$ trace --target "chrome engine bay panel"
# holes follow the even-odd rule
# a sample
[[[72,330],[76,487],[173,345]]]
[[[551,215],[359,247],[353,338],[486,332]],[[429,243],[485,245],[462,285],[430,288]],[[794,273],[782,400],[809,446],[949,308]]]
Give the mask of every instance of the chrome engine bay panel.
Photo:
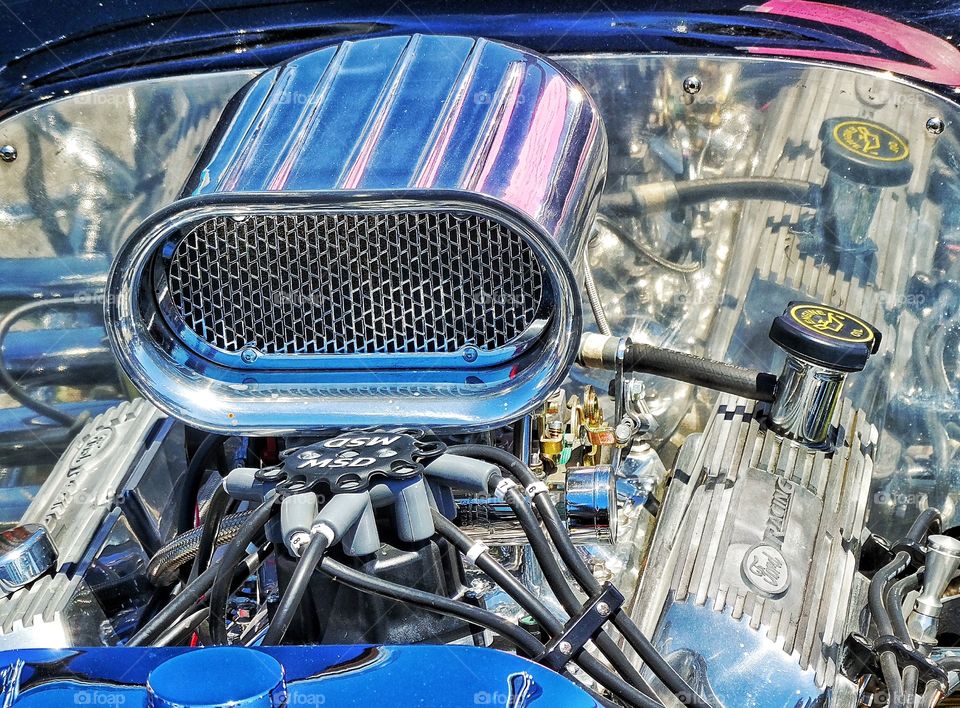
[[[956,105],[888,74],[768,58],[590,54],[543,57],[485,40],[423,37],[347,43],[268,71],[154,79],[54,101],[0,123],[0,142],[23,145],[0,216],[0,306],[11,311],[36,298],[52,307],[26,311],[2,350],[42,402],[67,416],[95,415],[63,430],[12,398],[0,398],[0,513],[11,528],[44,527],[60,564],[29,579],[30,568],[8,568],[0,546],[0,648],[139,645],[142,638],[178,644],[270,645],[283,598],[298,591],[301,610],[278,635],[296,643],[432,641],[502,648],[517,639],[380,599],[370,601],[351,571],[416,590],[493,614],[534,638],[539,663],[554,669],[615,642],[636,674],[631,685],[654,704],[769,708],[877,706],[905,685],[930,706],[960,684],[960,622],[955,617],[960,436],[960,119]],[[390,54],[361,114],[344,116],[330,97],[364,83],[342,68],[365,52]],[[152,627],[166,593],[175,597],[226,557],[244,578],[222,577],[169,627]],[[574,611],[516,506],[538,515],[583,607]],[[34,351],[56,362],[75,350],[82,375],[65,381],[28,364]],[[542,502],[557,511],[591,582],[571,571]],[[573,667],[573,678],[608,701],[648,706],[616,692],[586,668]],[[307,581],[297,572],[317,537],[332,548]],[[634,622],[668,667],[638,650],[635,636],[608,617]],[[205,519],[220,523],[210,556],[200,562]],[[423,466],[405,458],[411,436],[431,451]],[[332,151],[311,162],[302,151],[322,134]],[[477,112],[455,145],[453,110]],[[455,519],[471,546],[455,543],[439,517]],[[48,460],[24,453],[23,438],[43,441]],[[131,383],[102,361],[112,344]],[[771,336],[771,326],[793,315],[798,331]],[[523,587],[490,577],[491,558]],[[342,251],[325,260],[316,243],[343,243]],[[472,83],[484,61],[492,87]],[[363,250],[370,242],[391,253],[380,260]],[[242,535],[262,513],[262,534]],[[186,488],[197,506],[176,506]],[[595,642],[581,655],[578,634]],[[455,58],[433,51],[447,41]]]

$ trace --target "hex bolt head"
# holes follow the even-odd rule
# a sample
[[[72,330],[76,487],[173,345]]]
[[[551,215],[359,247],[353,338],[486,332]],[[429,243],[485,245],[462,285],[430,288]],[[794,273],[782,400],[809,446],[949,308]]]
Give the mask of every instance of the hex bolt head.
[[[18,155],[18,150],[12,145],[6,144],[1,146],[0,147],[0,159],[5,162],[12,162],[16,160]]]
[[[702,81],[698,76],[692,75],[685,78],[682,83],[683,89],[687,94],[694,95],[700,92],[702,88]]]
[[[945,130],[945,122],[940,116],[932,116],[927,120],[925,125],[927,132],[933,135],[939,135]]]

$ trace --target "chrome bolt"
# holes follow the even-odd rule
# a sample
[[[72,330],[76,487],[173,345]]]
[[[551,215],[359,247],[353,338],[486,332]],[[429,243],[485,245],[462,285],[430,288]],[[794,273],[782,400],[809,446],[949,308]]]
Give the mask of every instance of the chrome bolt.
[[[684,78],[683,83],[682,82],[683,89],[687,94],[694,95],[700,92],[702,88],[702,82],[700,78],[694,75]]]
[[[573,648],[569,641],[561,641],[557,646],[557,648],[562,655],[568,656],[572,654]]]
[[[479,356],[479,352],[477,348],[472,346],[468,346],[463,349],[462,355],[465,361],[469,363],[473,363],[477,360]]]
[[[0,147],[0,158],[5,162],[12,162],[16,160],[18,155],[17,149],[12,145],[7,144]]]
[[[927,132],[933,135],[938,135],[942,133],[945,128],[945,123],[943,119],[938,116],[932,116],[926,122],[926,128]]]
[[[241,352],[240,357],[243,362],[247,364],[252,364],[256,362],[259,357],[259,354],[256,349],[250,347],[246,347]]]
[[[596,606],[596,611],[601,617],[605,617],[610,616],[611,610],[608,604],[604,602],[599,602]]]
[[[634,421],[632,419],[626,418],[617,425],[614,432],[615,440],[618,445],[626,445],[633,437],[636,426]]]

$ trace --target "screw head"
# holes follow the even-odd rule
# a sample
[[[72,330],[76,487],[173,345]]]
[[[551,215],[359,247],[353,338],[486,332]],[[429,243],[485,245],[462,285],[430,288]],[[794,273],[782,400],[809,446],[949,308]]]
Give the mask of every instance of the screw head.
[[[945,122],[940,116],[931,116],[926,122],[926,128],[927,132],[933,135],[938,135],[942,133],[945,128]]]
[[[573,648],[569,641],[562,641],[556,646],[560,653],[566,656],[572,654]]]
[[[243,362],[247,364],[252,364],[256,362],[259,357],[257,350],[251,347],[246,347],[241,352],[240,357]]]
[[[475,362],[479,356],[479,352],[477,348],[472,346],[468,346],[463,349],[462,354],[463,357],[466,362],[471,363]]]
[[[685,78],[682,83],[683,89],[687,94],[693,95],[699,93],[702,88],[702,81],[698,76],[692,75]]]
[[[611,610],[608,604],[604,602],[599,602],[596,606],[596,611],[601,617],[605,617],[610,616]]]
[[[5,162],[12,162],[16,160],[18,155],[17,149],[13,145],[8,144],[0,146],[0,158]]]

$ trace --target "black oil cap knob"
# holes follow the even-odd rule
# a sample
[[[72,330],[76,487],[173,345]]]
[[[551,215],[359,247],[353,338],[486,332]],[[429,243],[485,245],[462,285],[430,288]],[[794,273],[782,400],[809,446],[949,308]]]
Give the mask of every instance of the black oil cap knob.
[[[881,124],[861,118],[851,117],[830,118],[822,123],[820,136],[822,149],[821,154],[822,164],[834,173],[858,183],[876,187],[887,187],[906,184],[913,175],[908,141],[901,135]]]
[[[877,329],[860,318],[832,307],[817,303],[796,301],[789,304],[783,314],[777,317],[771,326],[770,335],[771,340],[796,358],[821,366],[843,372],[855,372],[863,369],[870,355],[878,350],[882,336]]]

